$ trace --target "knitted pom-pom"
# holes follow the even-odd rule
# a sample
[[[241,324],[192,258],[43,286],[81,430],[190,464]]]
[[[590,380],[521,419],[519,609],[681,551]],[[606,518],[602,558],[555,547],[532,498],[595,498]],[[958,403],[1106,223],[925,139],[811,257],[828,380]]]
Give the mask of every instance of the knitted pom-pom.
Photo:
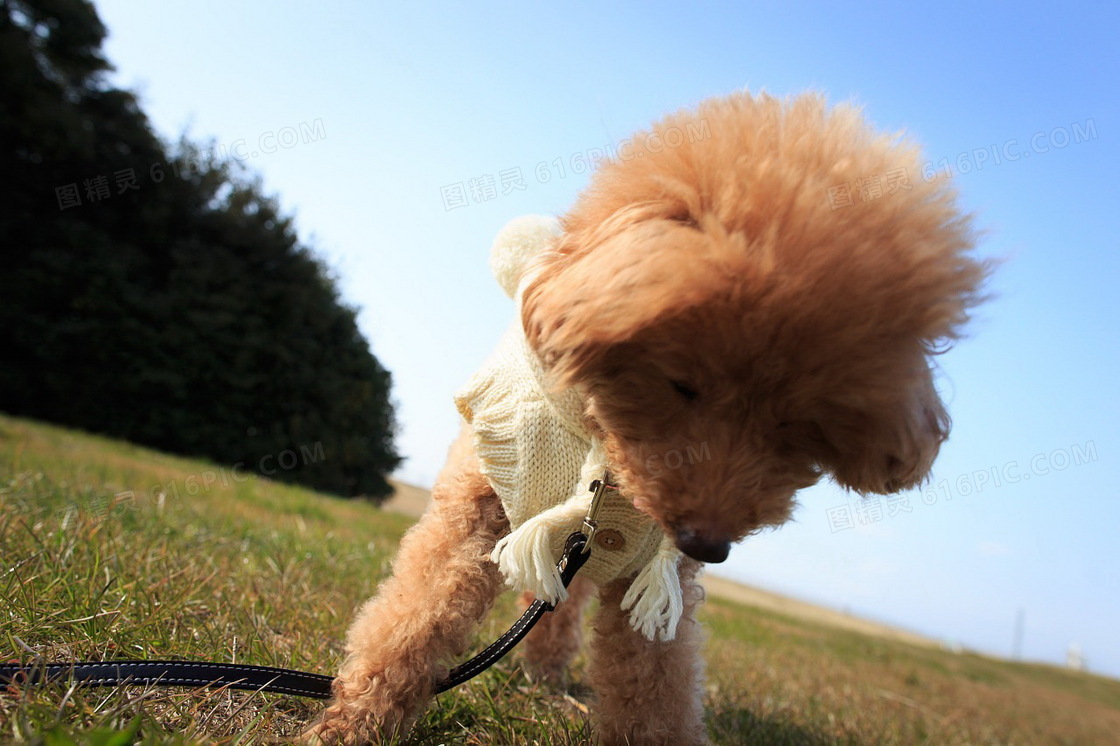
[[[510,298],[514,297],[529,261],[550,246],[560,234],[559,223],[554,217],[540,215],[528,215],[511,220],[498,234],[492,246],[490,257],[490,268],[499,284]]]

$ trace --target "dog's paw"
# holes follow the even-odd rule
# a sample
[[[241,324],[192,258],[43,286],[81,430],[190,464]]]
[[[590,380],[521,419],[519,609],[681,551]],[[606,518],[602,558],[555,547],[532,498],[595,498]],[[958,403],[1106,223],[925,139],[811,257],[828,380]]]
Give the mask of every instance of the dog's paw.
[[[320,721],[316,721],[296,738],[294,742],[308,746],[328,746],[329,744],[338,743],[337,734],[330,732],[329,727]]]
[[[344,746],[389,743],[404,734],[407,728],[410,708],[399,698],[390,697],[385,687],[378,684],[377,677],[359,677],[345,678],[340,676],[332,684],[333,700],[314,723],[301,736],[301,742],[309,744],[321,744],[325,746]]]
[[[360,744],[372,744],[391,743],[403,733],[402,722],[398,720],[378,715],[358,702],[349,704],[333,703],[301,736],[302,743],[326,746],[356,746]]]
[[[374,738],[363,738],[359,724],[347,721],[340,713],[326,711],[305,731],[301,735],[298,742],[310,746],[341,746],[345,744],[368,743],[377,743]]]

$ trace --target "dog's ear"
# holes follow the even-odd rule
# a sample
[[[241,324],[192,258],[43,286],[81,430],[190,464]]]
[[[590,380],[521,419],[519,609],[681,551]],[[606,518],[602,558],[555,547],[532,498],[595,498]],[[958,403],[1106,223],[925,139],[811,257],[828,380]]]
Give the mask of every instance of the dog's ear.
[[[817,424],[820,439],[818,457],[821,467],[828,471],[840,485],[861,493],[891,494],[921,484],[927,477],[941,445],[948,437],[951,421],[934,387],[930,370],[924,363],[905,387],[886,386],[875,399],[832,411]]]
[[[539,259],[521,297],[521,316],[527,340],[545,364],[555,385],[563,387],[583,381],[610,348],[632,339],[641,331],[668,315],[702,302],[706,294],[704,275],[713,270],[703,259],[705,237],[679,222],[634,214],[616,216],[616,229],[596,235],[592,246],[587,235],[566,233],[554,250]],[[682,255],[695,257],[691,262],[681,262]]]

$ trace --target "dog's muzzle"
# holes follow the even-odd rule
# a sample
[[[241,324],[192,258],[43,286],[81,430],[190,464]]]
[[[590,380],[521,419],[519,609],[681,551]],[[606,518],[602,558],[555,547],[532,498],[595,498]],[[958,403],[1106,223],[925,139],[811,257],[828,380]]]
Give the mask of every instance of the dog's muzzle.
[[[720,563],[726,560],[729,554],[731,542],[727,540],[707,538],[690,529],[677,529],[675,542],[678,549],[686,555],[701,562],[710,563]]]

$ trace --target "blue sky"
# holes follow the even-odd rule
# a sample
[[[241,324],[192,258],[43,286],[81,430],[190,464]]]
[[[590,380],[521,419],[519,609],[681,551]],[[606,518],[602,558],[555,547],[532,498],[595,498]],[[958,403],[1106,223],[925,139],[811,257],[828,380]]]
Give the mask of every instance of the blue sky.
[[[927,489],[860,507],[830,483],[803,492],[795,522],[737,546],[719,574],[898,625],[984,652],[1010,655],[1017,614],[1024,613],[1023,657],[1061,663],[1071,642],[1080,645],[1091,670],[1120,677],[1120,503],[1114,478],[1120,447],[1117,344],[1120,186],[1112,169],[1120,162],[1120,57],[1115,52],[1120,13],[1116,4],[914,4],[904,9],[885,4],[643,4],[542,6],[526,3],[427,6],[416,3],[139,2],[98,0],[118,84],[137,90],[157,130],[170,139],[185,131],[243,156],[338,275],[346,301],[361,307],[360,324],[377,355],[394,375],[406,480],[430,486],[458,425],[450,397],[486,356],[513,310],[485,267],[490,240],[507,220],[525,213],[561,214],[588,180],[577,166],[593,148],[607,149],[663,114],[744,87],[783,95],[816,88],[834,101],[853,100],[883,129],[906,130],[924,144],[931,168],[946,169],[987,232],[980,254],[1006,259],[990,287],[995,297],[977,313],[968,338],[941,359],[941,385],[956,425]],[[501,173],[519,168],[526,188],[502,194]],[[471,192],[491,176],[497,191]]]

